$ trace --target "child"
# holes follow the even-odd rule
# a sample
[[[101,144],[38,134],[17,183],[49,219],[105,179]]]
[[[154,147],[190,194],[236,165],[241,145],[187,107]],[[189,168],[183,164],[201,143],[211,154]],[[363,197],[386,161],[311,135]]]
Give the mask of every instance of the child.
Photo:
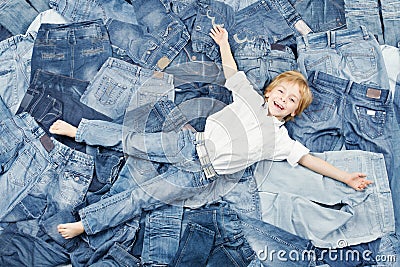
[[[283,123],[299,114],[311,103],[312,97],[306,79],[297,71],[288,71],[277,76],[265,91],[265,98],[261,97],[253,88],[243,72],[238,72],[228,41],[228,32],[217,25],[211,31],[210,35],[220,47],[224,74],[227,80],[226,87],[232,91],[234,102],[220,111],[208,117],[204,132],[198,133],[187,127],[177,132],[137,134],[133,132],[125,137],[125,153],[142,159],[171,164],[167,171],[154,178],[155,182],[151,182],[128,193],[119,194],[93,204],[79,211],[81,221],[58,225],[58,231],[65,238],[72,238],[82,233],[93,234],[126,221],[140,213],[142,209],[151,209],[167,203],[188,198],[201,191],[202,187],[214,179],[220,179],[222,175],[228,175],[238,173],[259,160],[287,160],[293,167],[298,163],[314,171],[342,182],[357,190],[364,190],[373,181],[368,181],[364,173],[348,173],[338,169],[325,161],[310,154],[308,149],[298,142],[290,138]],[[63,134],[63,128],[72,138],[76,131],[63,123],[57,123],[49,130]],[[175,182],[180,186],[170,187]]]

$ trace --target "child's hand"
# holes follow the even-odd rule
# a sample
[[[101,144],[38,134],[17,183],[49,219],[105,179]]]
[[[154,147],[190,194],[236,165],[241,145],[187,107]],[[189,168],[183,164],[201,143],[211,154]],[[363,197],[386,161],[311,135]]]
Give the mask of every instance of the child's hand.
[[[220,46],[222,45],[220,44],[228,43],[228,32],[223,28],[221,26],[215,25],[210,31],[210,33],[209,33],[213,40]]]
[[[345,183],[349,186],[358,191],[361,191],[365,189],[368,185],[374,183],[371,181],[366,179],[366,174],[360,173],[350,173],[348,177],[345,179]]]

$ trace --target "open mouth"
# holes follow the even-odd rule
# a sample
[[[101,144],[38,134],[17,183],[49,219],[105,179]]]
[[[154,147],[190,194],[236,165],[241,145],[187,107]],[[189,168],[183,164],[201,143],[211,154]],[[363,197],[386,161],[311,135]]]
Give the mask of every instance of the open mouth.
[[[284,110],[284,107],[278,103],[274,101],[274,106],[279,109],[282,110]]]

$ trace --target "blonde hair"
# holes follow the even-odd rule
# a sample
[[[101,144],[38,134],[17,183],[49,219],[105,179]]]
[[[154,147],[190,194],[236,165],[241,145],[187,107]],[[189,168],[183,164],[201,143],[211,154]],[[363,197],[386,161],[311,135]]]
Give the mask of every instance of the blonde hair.
[[[265,100],[268,101],[267,93],[271,91],[281,83],[284,82],[293,83],[298,85],[301,97],[298,107],[295,111],[296,115],[300,115],[311,103],[313,98],[312,93],[308,85],[307,79],[298,71],[286,71],[276,76],[269,85],[265,88],[264,93]],[[295,117],[290,114],[283,119],[286,121],[291,120]]]

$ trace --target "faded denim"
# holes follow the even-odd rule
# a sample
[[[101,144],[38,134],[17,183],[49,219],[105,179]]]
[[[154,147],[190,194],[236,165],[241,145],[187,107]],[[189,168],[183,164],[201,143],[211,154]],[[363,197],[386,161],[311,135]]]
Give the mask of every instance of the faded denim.
[[[24,0],[13,0],[9,1],[0,1],[0,24],[4,26],[12,35],[24,34],[28,28],[30,24],[35,18],[38,14],[38,11],[28,4],[28,2]]]
[[[366,173],[369,180],[374,182],[366,190],[357,192],[350,187],[342,183],[318,174],[300,166],[296,167],[294,171],[286,162],[275,162],[271,165],[263,166],[263,162],[258,163],[257,168],[254,175],[257,183],[261,201],[261,209],[263,213],[263,221],[267,222],[306,239],[310,239],[315,246],[326,248],[335,248],[369,242],[386,235],[394,232],[394,213],[390,188],[384,160],[382,154],[363,151],[349,150],[347,151],[331,151],[316,155],[336,166],[340,169],[352,172],[361,172]],[[316,222],[315,218],[319,218]]]
[[[100,112],[113,119],[113,122],[122,123],[126,110],[130,104],[132,99],[139,98],[137,105],[145,104],[143,98],[147,98],[149,93],[154,95],[154,102],[157,98],[157,96],[161,97],[166,94],[172,94],[173,88],[173,80],[172,76],[166,73],[155,71],[131,64],[116,58],[109,57],[101,67],[79,100],[84,104]]]
[[[0,95],[3,101],[13,114],[15,114],[29,85],[29,83],[31,72],[31,60],[34,42],[34,38],[29,34],[25,35],[17,35],[0,42],[0,61],[2,62],[0,65]]]
[[[306,76],[308,72],[314,71],[318,71],[355,82],[385,89],[389,89],[389,82],[381,50],[378,43],[371,32],[363,26],[353,28],[309,34],[297,38],[298,65],[301,72]]]
[[[256,39],[255,38],[251,41],[248,41],[235,43],[233,47],[233,53],[239,69],[245,72],[247,77],[252,84],[254,88],[259,94],[263,95],[265,87],[280,73],[291,70],[297,70],[298,68],[294,53],[290,47],[279,44],[270,44],[264,38]],[[237,40],[233,41],[237,42]]]

